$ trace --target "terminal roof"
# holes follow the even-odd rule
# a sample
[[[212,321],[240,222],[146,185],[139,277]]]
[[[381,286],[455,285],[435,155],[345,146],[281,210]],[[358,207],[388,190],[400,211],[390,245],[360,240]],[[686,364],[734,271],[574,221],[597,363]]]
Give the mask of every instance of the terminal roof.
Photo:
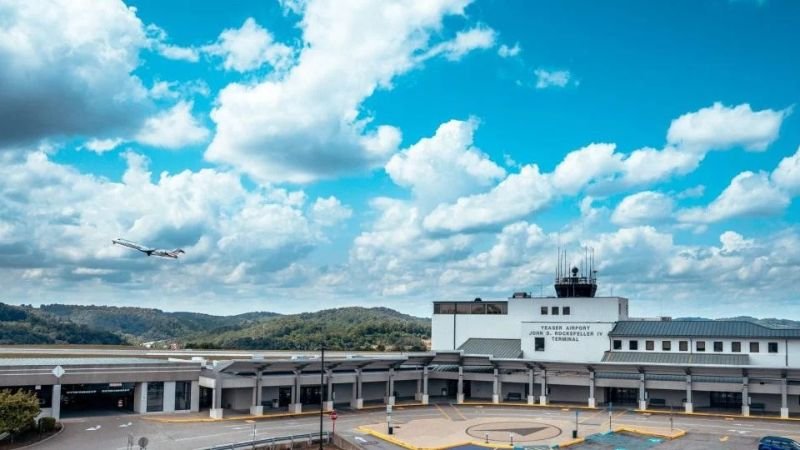
[[[704,320],[697,321],[687,320],[659,321],[647,320],[639,321],[619,321],[608,335],[614,337],[702,337],[739,338],[777,338],[800,339],[800,328],[771,328],[747,321],[726,321]]]
[[[604,362],[629,363],[664,364],[689,365],[722,365],[745,366],[750,364],[748,355],[744,354],[709,354],[687,353],[645,352],[616,352],[606,351],[602,360]]]
[[[470,338],[457,349],[462,351],[468,355],[489,355],[495,358],[522,358],[521,339],[501,339],[479,338]]]

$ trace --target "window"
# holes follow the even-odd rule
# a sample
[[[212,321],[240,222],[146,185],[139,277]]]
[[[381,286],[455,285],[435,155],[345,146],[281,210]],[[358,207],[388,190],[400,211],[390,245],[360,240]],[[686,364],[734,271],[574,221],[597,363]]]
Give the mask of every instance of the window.
[[[147,412],[159,412],[163,411],[163,406],[164,382],[147,382]]]
[[[456,306],[456,314],[470,314],[472,305],[471,303],[457,303]]]
[[[562,314],[565,315],[570,315],[571,313],[571,307],[567,306],[564,306],[562,309]]]
[[[645,345],[645,349],[648,351],[653,351],[654,349],[654,341],[650,340],[646,340]]]
[[[613,349],[616,350],[621,350],[622,348],[622,340],[613,340]]]
[[[697,341],[696,344],[696,351],[699,352],[705,352],[706,348],[705,343],[705,341]]]
[[[731,351],[737,353],[741,352],[741,342],[737,341],[735,341],[731,343]]]
[[[455,303],[434,303],[434,314],[455,314]]]
[[[684,351],[682,352],[688,351],[688,341],[679,341],[679,351]]]
[[[177,381],[175,387],[175,410],[189,410],[191,403],[191,382],[185,381]]]
[[[551,314],[554,315],[559,315],[559,307],[555,306],[551,308]]]
[[[671,351],[671,341],[662,341],[662,351]]]
[[[543,337],[536,337],[535,340],[535,351],[545,351],[545,338]]]
[[[638,350],[638,341],[634,340],[630,340],[632,341],[629,341],[629,350]]]
[[[508,314],[507,303],[486,303],[486,314],[504,314],[502,315]]]
[[[542,306],[541,309],[541,315],[548,315],[548,307],[546,306]]]
[[[471,304],[471,309],[470,314],[485,314],[486,312],[486,305],[482,303],[478,302]]]
[[[713,351],[716,352],[723,352],[723,342],[719,341],[714,341],[713,346]]]
[[[771,353],[778,353],[778,343],[776,342],[769,342],[768,345],[768,352]]]
[[[750,353],[759,353],[759,342],[750,342]]]

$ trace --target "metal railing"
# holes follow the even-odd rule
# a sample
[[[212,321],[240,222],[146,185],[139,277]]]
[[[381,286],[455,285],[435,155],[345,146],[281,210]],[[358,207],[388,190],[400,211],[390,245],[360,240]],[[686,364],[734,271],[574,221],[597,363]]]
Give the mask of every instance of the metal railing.
[[[320,439],[320,433],[309,433],[286,436],[271,437],[233,443],[227,444],[223,444],[204,448],[199,450],[227,450],[248,449],[268,447],[279,444],[307,444],[318,443]],[[322,435],[323,442],[329,443],[331,438],[331,432],[323,432]]]

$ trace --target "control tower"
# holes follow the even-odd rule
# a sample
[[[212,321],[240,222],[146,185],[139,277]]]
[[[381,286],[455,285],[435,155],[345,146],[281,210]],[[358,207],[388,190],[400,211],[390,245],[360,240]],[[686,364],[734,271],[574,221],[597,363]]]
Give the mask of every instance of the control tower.
[[[559,248],[558,262],[556,271],[555,286],[556,293],[558,298],[581,297],[595,297],[597,289],[596,277],[597,272],[594,268],[594,250],[587,247],[584,251],[584,256],[579,268],[578,266],[569,267],[566,251],[562,252]]]

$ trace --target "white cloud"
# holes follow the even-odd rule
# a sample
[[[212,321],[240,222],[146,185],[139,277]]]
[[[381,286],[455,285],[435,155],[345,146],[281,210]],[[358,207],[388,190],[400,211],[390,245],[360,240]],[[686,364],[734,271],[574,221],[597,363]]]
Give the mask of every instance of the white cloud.
[[[146,33],[134,10],[120,1],[97,2],[89,0],[43,0],[30,2],[1,2],[0,9],[3,25],[0,30],[0,147],[34,141],[49,136],[76,135],[121,135],[139,125],[150,108],[146,90],[139,79],[132,73],[139,63],[139,51],[149,45]]]
[[[168,110],[163,111],[145,121],[143,126],[135,137],[137,141],[150,146],[169,149],[176,149],[187,146],[201,143],[207,140],[210,132],[191,114],[192,102],[181,101]]]
[[[548,178],[540,173],[537,165],[525,165],[518,173],[510,175],[488,192],[459,198],[455,203],[437,206],[424,220],[425,230],[436,233],[453,233],[482,231],[491,229],[508,222],[522,218],[542,208],[550,202],[554,194]]]
[[[492,185],[495,181],[504,177],[506,172],[478,149],[473,146],[473,134],[478,125],[477,119],[466,121],[451,120],[439,126],[434,136],[422,139],[415,144],[394,155],[385,166],[386,171],[395,183],[401,186],[410,188],[419,202],[434,206],[440,202],[454,200],[460,196],[470,194]]]
[[[703,108],[695,112],[685,114],[673,120],[667,134],[668,143],[693,151],[705,152],[712,149],[722,150],[736,146],[740,146],[750,151],[763,151],[773,142],[777,139],[782,121],[790,113],[789,109],[776,111],[769,109],[754,112],[747,103],[732,107],[728,107],[716,101],[711,107]]]
[[[739,174],[732,179],[728,187],[714,200],[707,207],[691,208],[681,211],[678,216],[681,221],[695,223],[712,223],[736,217],[751,216],[769,216],[781,213],[791,201],[788,195],[777,188],[770,182],[768,174],[764,172],[756,173],[748,171]]]
[[[536,76],[536,82],[535,87],[538,89],[544,89],[552,87],[566,87],[570,81],[572,77],[570,72],[566,70],[555,70],[551,71],[540,68],[534,71],[534,75]]]
[[[218,40],[214,43],[203,47],[203,51],[210,55],[223,58],[222,66],[226,70],[231,70],[239,72],[246,72],[258,69],[267,63],[277,70],[283,71],[293,63],[293,49],[285,44],[275,42],[274,37],[269,31],[259,25],[252,17],[247,19],[239,29],[226,29],[219,36]]]
[[[514,57],[520,54],[522,49],[517,41],[512,47],[507,46],[506,44],[502,44],[498,49],[498,55],[503,58],[509,58]]]
[[[83,144],[82,148],[92,151],[98,154],[101,154],[112,150],[116,148],[125,141],[120,138],[110,138],[108,139],[91,139]]]
[[[721,251],[727,254],[734,254],[746,249],[753,247],[755,241],[751,239],[745,239],[741,234],[731,231],[726,231],[720,235]]]
[[[263,182],[287,182],[302,183],[379,166],[385,163],[400,143],[400,131],[394,127],[377,125],[361,111],[361,103],[378,88],[390,88],[393,78],[410,70],[420,63],[418,56],[431,48],[431,36],[442,29],[442,20],[445,16],[463,14],[467,0],[435,0],[400,5],[394,2],[311,1],[304,5],[301,27],[304,42],[296,63],[285,74],[253,84],[232,83],[221,91],[211,116],[217,125],[216,133],[206,153],[208,161],[228,164]]]
[[[167,59],[191,62],[195,62],[199,61],[199,53],[197,49],[188,47],[183,47],[172,45],[166,45],[162,44],[157,47],[158,52]]]
[[[475,50],[492,48],[495,44],[496,32],[490,28],[483,26],[479,26],[465,31],[457,32],[455,37],[452,40],[441,43],[433,47],[424,55],[423,60],[438,55],[442,55],[447,59],[451,61],[457,61],[463,58],[467,54]]]
[[[618,204],[611,216],[611,221],[616,224],[626,226],[644,224],[651,224],[659,222],[669,218],[673,211],[675,205],[671,197],[659,192],[647,191],[643,191],[626,197]]]
[[[318,198],[312,206],[311,215],[313,221],[323,226],[331,226],[341,222],[351,217],[352,211],[350,208],[342,204],[338,198],[331,196],[327,198]]]
[[[615,144],[594,143],[580,149],[568,153],[555,169],[552,178],[553,185],[561,192],[573,195],[593,181],[598,181],[619,171],[622,167],[622,155],[615,153]]]
[[[793,155],[783,158],[776,169],[772,172],[771,177],[772,182],[791,195],[800,195],[800,146]]]

